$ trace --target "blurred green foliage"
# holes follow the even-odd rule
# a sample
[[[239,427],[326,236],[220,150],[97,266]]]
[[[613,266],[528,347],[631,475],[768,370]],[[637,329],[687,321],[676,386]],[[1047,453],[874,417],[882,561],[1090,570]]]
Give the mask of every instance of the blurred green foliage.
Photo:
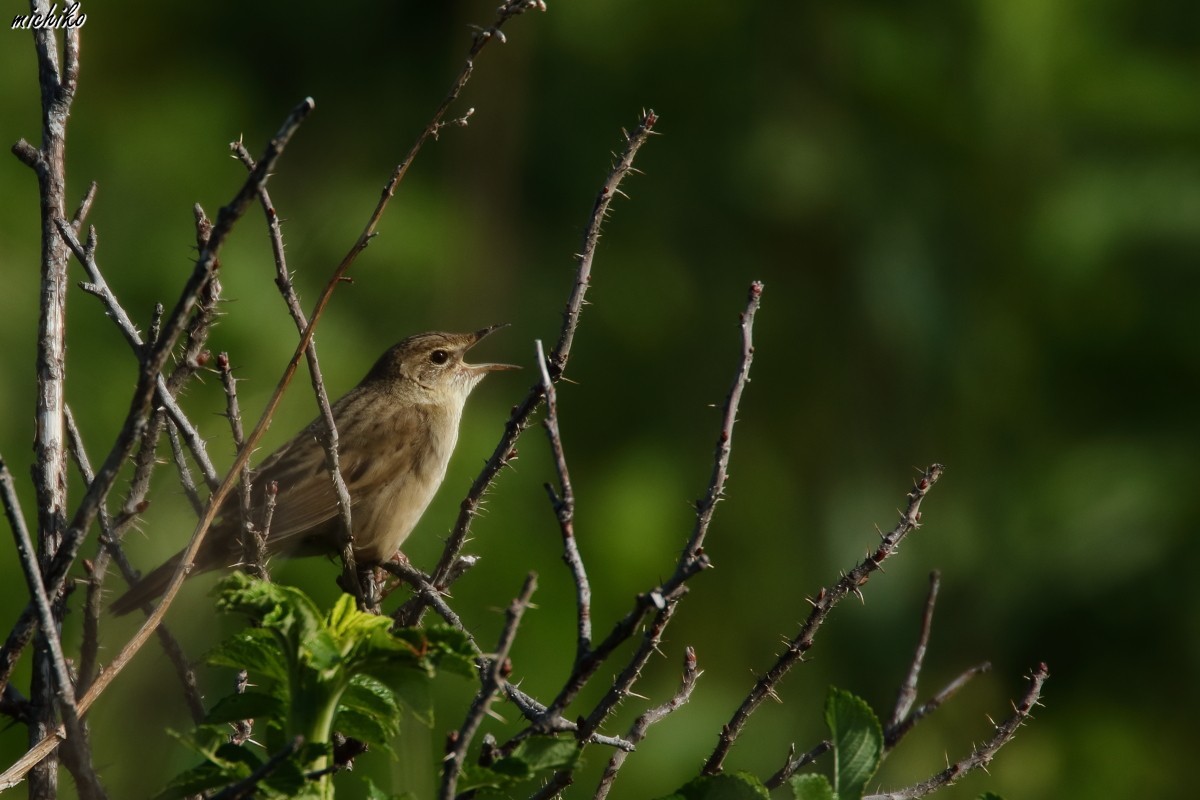
[[[750,279],[766,281],[754,371],[735,436],[731,484],[707,544],[717,569],[698,577],[641,689],[657,701],[672,693],[684,644],[695,645],[704,674],[690,705],[654,729],[618,779],[619,797],[662,796],[692,776],[737,702],[808,609],[803,599],[862,555],[902,501],[914,467],[941,460],[950,468],[924,507],[925,526],[866,588],[866,605],[840,607],[774,705],[757,713],[728,767],[769,776],[793,742],[805,749],[822,737],[820,702],[833,681],[886,711],[912,650],[929,569],[945,577],[922,694],[984,658],[996,666],[909,738],[876,777],[886,787],[924,778],[986,736],[1037,660],[1051,665],[1045,707],[991,768],[941,796],[966,799],[988,788],[1008,797],[1183,796],[1192,729],[1200,651],[1200,589],[1185,576],[1186,532],[1200,524],[1200,418],[1194,407],[1200,348],[1193,315],[1200,284],[1200,5],[1179,0],[1007,0],[813,3],[551,2],[549,11],[515,20],[506,45],[487,48],[457,109],[476,108],[468,129],[448,129],[421,154],[373,242],[337,294],[317,338],[330,391],[349,389],[384,348],[411,332],[513,322],[486,355],[532,364],[533,339],[555,337],[581,229],[621,128],[652,106],[662,120],[608,226],[559,406],[578,499],[577,531],[592,577],[598,631],[671,567],[708,474],[717,416],[737,355],[736,315]],[[98,180],[99,262],[130,313],[145,326],[155,302],[173,303],[193,257],[192,202],[215,214],[244,178],[224,144],[241,134],[256,155],[291,106],[308,94],[318,102],[271,182],[300,289],[308,304],[361,227],[385,179],[446,91],[476,24],[487,24],[496,3],[216,3],[86,4],[81,85],[69,132],[70,196]],[[520,462],[502,476],[470,547],[484,559],[455,589],[454,606],[487,643],[528,568],[540,571],[539,611],[528,615],[512,656],[526,692],[551,694],[568,667],[574,608],[554,520],[540,486],[554,474],[544,438],[535,428],[522,440]],[[36,180],[21,163],[0,158],[0,449],[20,479],[31,458],[38,238]],[[150,647],[92,713],[98,762],[115,796],[148,797],[188,759],[160,731],[187,719],[163,656]],[[221,261],[227,312],[210,341],[236,364],[247,414],[262,407],[296,339],[272,282],[268,244],[257,210],[241,222]],[[105,453],[127,406],[135,363],[95,300],[77,291],[70,299],[69,395],[95,462]],[[461,496],[534,373],[496,375],[473,396],[448,481],[406,551],[417,565],[431,565]],[[35,59],[28,33],[0,31],[0,142],[39,138]],[[458,725],[470,688],[446,685],[434,734],[368,766],[378,783],[428,796],[443,729]],[[131,554],[144,567],[177,548],[193,525],[174,479],[165,468]],[[222,634],[210,600],[194,585],[168,619],[197,659]],[[232,458],[218,382],[209,379],[186,398],[220,465]],[[315,404],[299,380],[264,443],[270,449],[313,416]],[[12,550],[0,547],[0,619],[15,620],[25,594]],[[311,560],[278,571],[328,603],[336,569]],[[110,620],[103,635],[111,658],[134,623]],[[22,729],[0,731],[5,764],[24,750]],[[226,693],[230,676],[204,674],[211,697]],[[610,729],[619,731],[642,707],[631,700]]]

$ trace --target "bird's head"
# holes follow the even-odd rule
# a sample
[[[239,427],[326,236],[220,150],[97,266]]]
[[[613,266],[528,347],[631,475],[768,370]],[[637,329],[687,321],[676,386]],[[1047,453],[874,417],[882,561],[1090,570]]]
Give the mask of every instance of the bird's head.
[[[466,352],[485,337],[506,325],[499,324],[468,333],[429,332],[410,336],[389,349],[376,363],[367,377],[367,381],[380,381],[395,385],[406,394],[414,393],[419,397],[426,397],[428,402],[453,401],[463,402],[474,387],[490,372],[500,370],[520,369],[514,365],[498,363],[469,364],[464,361]]]

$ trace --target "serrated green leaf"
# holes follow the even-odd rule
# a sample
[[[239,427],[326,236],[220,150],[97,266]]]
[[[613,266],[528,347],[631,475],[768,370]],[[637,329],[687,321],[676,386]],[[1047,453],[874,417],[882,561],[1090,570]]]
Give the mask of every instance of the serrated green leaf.
[[[865,786],[878,767],[883,753],[883,733],[877,718],[866,702],[849,692],[831,687],[827,698],[825,715],[834,745],[834,790],[838,800],[860,800]]]
[[[380,789],[368,778],[363,777],[362,782],[365,787],[367,800],[417,800],[416,795],[407,791],[400,794],[390,794]]]
[[[512,754],[486,767],[471,763],[465,764],[458,785],[460,794],[475,790],[494,791],[505,790],[554,770],[574,767],[579,760],[579,751],[574,740],[549,737],[539,737],[524,740],[516,747]]]
[[[241,632],[215,647],[209,654],[207,658],[208,663],[215,666],[224,666],[239,670],[244,669],[248,671],[254,680],[266,680],[285,681],[287,677],[287,666],[278,641],[273,634],[260,628],[252,628]]]
[[[371,677],[376,679],[394,693],[394,696],[413,712],[415,718],[427,727],[433,727],[433,703],[430,678],[425,672],[410,668],[401,668],[389,670],[372,670]]]
[[[553,737],[536,737],[523,740],[513,751],[510,758],[524,762],[533,774],[545,771],[573,767],[579,758],[579,749],[573,739],[561,739]]]
[[[431,661],[436,668],[461,675],[470,679],[477,677],[475,662],[475,652],[465,632],[445,625],[436,625],[425,630],[431,653]]]
[[[369,745],[385,748],[389,739],[396,734],[395,729],[387,725],[379,716],[356,709],[341,707],[338,711],[334,724],[334,729],[346,736],[361,740]]]
[[[368,676],[358,675],[352,679],[351,685],[341,697],[334,728],[342,733],[380,747],[386,747],[387,741],[399,734],[402,717],[402,710],[394,693],[380,682]]]
[[[233,694],[219,700],[209,712],[205,720],[207,724],[229,723],[247,719],[266,718],[280,718],[284,712],[284,704],[274,695],[251,690],[241,694]]]
[[[789,785],[792,790],[794,800],[835,800],[834,790],[825,776],[820,774],[807,774],[803,775],[796,775],[789,779]]]
[[[769,793],[756,776],[745,772],[732,772],[718,775],[697,777],[672,794],[659,800],[769,800]]]
[[[241,779],[218,766],[209,762],[205,762],[176,776],[161,792],[154,796],[154,800],[180,800],[198,795],[208,790],[220,788]],[[251,773],[248,769],[242,779]]]

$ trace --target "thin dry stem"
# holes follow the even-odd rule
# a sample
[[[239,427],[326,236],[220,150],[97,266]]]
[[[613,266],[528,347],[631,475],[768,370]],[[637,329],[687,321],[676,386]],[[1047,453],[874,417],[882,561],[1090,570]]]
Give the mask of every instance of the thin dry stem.
[[[694,649],[687,646],[684,658],[683,673],[679,687],[675,694],[667,703],[651,708],[638,717],[631,726],[625,738],[635,746],[645,738],[649,728],[680,708],[688,702],[698,679],[702,672],[698,668]],[[594,800],[604,800],[608,795],[619,771],[628,757],[629,751],[617,750],[612,755],[601,777],[594,795]]]
[[[563,560],[571,573],[576,591],[577,623],[577,639],[575,659],[577,663],[584,658],[590,649],[592,636],[591,615],[591,589],[574,530],[575,498],[562,441],[557,408],[557,393],[547,365],[546,357],[541,340],[536,340],[537,361],[542,377],[542,386],[547,406],[547,412],[544,422],[554,459],[560,487],[557,493],[548,482],[545,487],[559,523],[563,544]]]
[[[456,735],[452,737],[451,746],[444,761],[442,781],[439,796],[443,800],[451,800],[455,797],[457,784],[471,742],[494,700],[505,684],[511,671],[508,656],[523,614],[529,606],[531,597],[537,586],[537,575],[531,572],[527,575],[520,594],[510,604],[506,614],[506,622],[493,656],[480,664],[481,687]]]
[[[638,151],[651,135],[658,118],[652,110],[643,114],[632,134],[625,133],[625,145],[596,198],[585,232],[573,289],[565,309],[558,343],[548,359],[552,378],[557,380],[566,366],[588,286],[601,226],[622,181],[633,169],[632,164]],[[523,401],[514,408],[496,447],[460,505],[460,511],[437,566],[432,573],[434,585],[440,590],[445,590],[460,573],[453,573],[475,517],[484,497],[499,473],[516,456],[515,445],[522,432],[529,426],[533,414],[542,402],[543,392],[541,381],[532,386]],[[393,615],[399,624],[409,626],[418,624],[427,605],[421,597],[414,597]]]
[[[722,771],[724,760],[752,714],[766,698],[776,696],[776,688],[781,680],[812,646],[815,635],[830,613],[849,594],[861,594],[861,588],[886,559],[895,552],[905,537],[919,526],[921,504],[925,496],[942,475],[944,468],[941,464],[932,464],[924,473],[907,497],[908,503],[895,527],[883,537],[876,550],[837,582],[831,590],[822,589],[812,603],[813,607],[800,631],[770,669],[759,677],[748,695],[721,730],[718,743],[703,769],[704,774],[716,774]]]
[[[1047,664],[1040,663],[1029,676],[1030,685],[1019,702],[1014,705],[1013,713],[1002,723],[996,726],[993,735],[989,740],[973,749],[971,754],[924,781],[899,790],[867,796],[862,800],[916,800],[954,783],[976,769],[985,769],[1000,749],[1014,737],[1017,731],[1031,716],[1033,708],[1039,704],[1042,688],[1049,675]]]

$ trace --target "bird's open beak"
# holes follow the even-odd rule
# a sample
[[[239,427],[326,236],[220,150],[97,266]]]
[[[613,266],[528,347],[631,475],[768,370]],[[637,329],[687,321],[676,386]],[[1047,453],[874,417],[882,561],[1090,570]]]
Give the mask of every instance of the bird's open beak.
[[[506,370],[516,370],[522,368],[517,365],[498,363],[486,363],[484,364],[464,364],[473,370],[479,372],[486,372]],[[500,323],[475,331],[472,335],[473,339],[472,343],[468,346],[468,350],[483,339],[498,330],[504,328],[509,327],[509,323]]]

